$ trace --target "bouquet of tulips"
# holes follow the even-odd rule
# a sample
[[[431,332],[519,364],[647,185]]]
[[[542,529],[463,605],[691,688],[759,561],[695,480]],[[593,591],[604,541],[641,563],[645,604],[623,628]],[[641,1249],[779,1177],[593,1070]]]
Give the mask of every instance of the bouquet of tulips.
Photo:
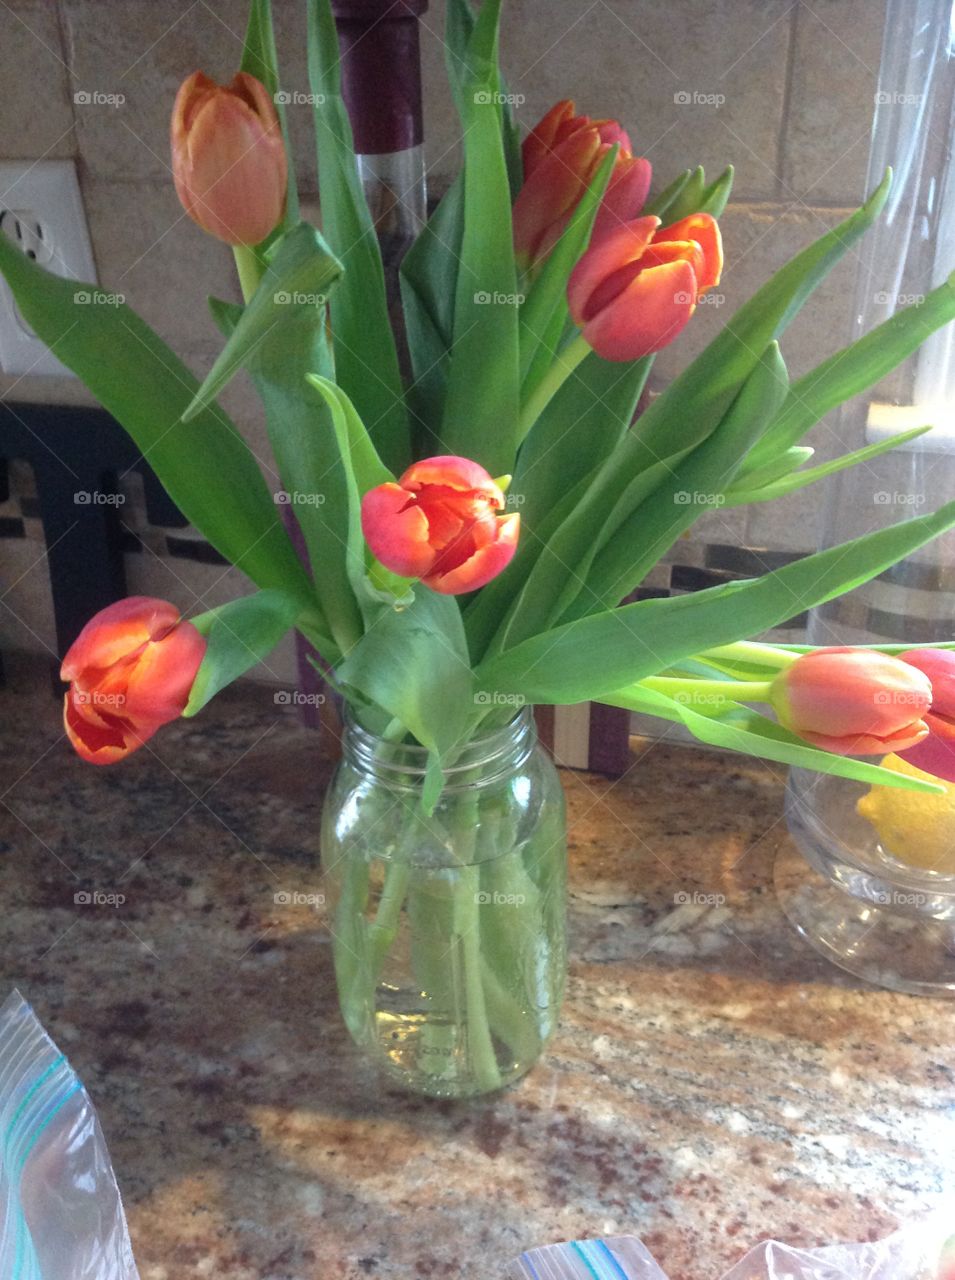
[[[127,305],[80,305],[97,290],[50,274],[0,237],[0,266],[26,320],[128,431],[184,514],[256,587],[252,593],[187,621],[166,602],[132,598],[94,617],[65,657],[66,731],[82,757],[100,764],[125,758],[174,716],[192,716],[296,627],[320,653],[329,680],[370,730],[428,750],[423,810],[433,809],[454,756],[482,728],[507,721],[515,705],[599,700],[682,723],[703,742],[866,781],[926,787],[856,757],[912,748],[945,771],[951,657],[942,648],[901,657],[865,649],[810,653],[747,639],[872,578],[955,522],[955,503],[752,579],[678,597],[621,604],[702,509],[687,493],[727,506],[770,501],[911,438],[911,432],[813,468],[800,438],[830,410],[875,382],[955,314],[955,288],[950,280],[791,384],[778,341],[811,292],[881,212],[890,175],[855,214],[792,259],[737,312],[716,339],[635,419],[654,353],[677,338],[723,269],[718,219],[730,194],[732,170],[709,182],[698,168],[652,194],[650,169],[617,121],[586,118],[562,101],[520,142],[497,59],[501,0],[448,0],[448,70],[463,133],[463,168],[404,259],[400,285],[411,374],[403,377],[388,313],[384,273],[341,92],[337,37],[329,0],[308,0],[309,62],[317,141],[322,231],[300,219],[268,0],[253,0],[241,70],[226,88],[197,71],[181,87],[172,118],[173,174],[186,213],[234,250],[245,305],[208,300],[225,345],[202,384]],[[262,470],[216,398],[240,367],[250,372],[264,406],[282,496],[296,512],[308,557],[298,556]]]

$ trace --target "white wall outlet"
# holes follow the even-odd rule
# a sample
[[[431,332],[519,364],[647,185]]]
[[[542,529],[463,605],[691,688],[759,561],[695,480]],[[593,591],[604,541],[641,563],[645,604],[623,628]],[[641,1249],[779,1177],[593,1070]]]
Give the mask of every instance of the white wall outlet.
[[[0,162],[0,234],[6,235],[22,252],[58,275],[93,284],[97,283],[85,213],[73,161],[66,160],[30,162],[26,161]],[[25,323],[4,280],[0,275],[0,369],[9,374],[74,376]]]

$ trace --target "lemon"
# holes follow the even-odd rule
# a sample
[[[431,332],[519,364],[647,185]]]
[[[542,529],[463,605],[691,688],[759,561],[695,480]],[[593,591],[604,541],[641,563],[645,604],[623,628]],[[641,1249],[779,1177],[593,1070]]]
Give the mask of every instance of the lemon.
[[[944,787],[944,794],[926,794],[898,788],[875,785],[857,802],[856,811],[874,827],[884,850],[900,862],[945,874],[955,874],[955,784],[945,782],[917,768],[894,754],[889,754],[881,762],[883,767],[910,777],[929,780]]]

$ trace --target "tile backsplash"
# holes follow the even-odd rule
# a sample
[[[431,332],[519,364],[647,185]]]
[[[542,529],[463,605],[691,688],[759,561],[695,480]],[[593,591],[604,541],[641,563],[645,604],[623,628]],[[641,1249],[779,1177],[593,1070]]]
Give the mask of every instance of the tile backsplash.
[[[646,0],[507,0],[504,43],[509,90],[520,96],[519,119],[528,128],[558,97],[573,96],[583,112],[620,117],[663,184],[682,167],[702,162],[712,176],[730,160],[738,167],[734,197],[722,221],[727,263],[723,282],[680,339],[659,356],[654,383],[662,387],[775,268],[840,218],[862,198],[882,34],[884,0]],[[123,294],[200,375],[210,366],[220,342],[204,306],[207,293],[236,298],[230,252],[197,229],[177,205],[168,165],[168,115],[179,82],[197,66],[223,81],[233,75],[240,55],[246,0],[10,0],[0,7],[0,159],[75,158],[102,287]],[[30,477],[14,467],[6,501],[0,487],[0,647],[53,648],[52,618],[40,523],[31,512]],[[784,503],[707,513],[669,559],[688,568],[731,570],[711,549],[742,546],[784,553],[814,548],[820,495],[813,489]],[[130,590],[170,596],[193,609],[237,590],[236,573],[169,551],[168,542],[140,528],[142,546],[125,559]],[[856,260],[851,252],[788,333],[784,350],[792,374],[800,375],[848,339]],[[433,0],[423,23],[427,157],[433,190],[442,189],[457,164],[460,133],[443,76],[443,0]],[[277,0],[274,5],[287,88],[306,93],[304,7],[295,0]],[[75,379],[0,376],[0,397],[6,402],[91,403]],[[266,469],[274,473],[256,398],[240,379],[223,399]],[[307,210],[317,215],[317,195],[308,106],[290,106],[290,122]],[[835,451],[837,421],[829,419],[811,437],[823,458]],[[291,647],[271,661],[264,678],[292,679]]]

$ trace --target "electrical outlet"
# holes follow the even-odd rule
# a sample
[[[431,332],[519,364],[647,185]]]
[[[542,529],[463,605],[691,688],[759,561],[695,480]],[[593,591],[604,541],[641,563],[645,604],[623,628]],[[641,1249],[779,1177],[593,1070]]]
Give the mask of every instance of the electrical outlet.
[[[86,219],[74,164],[69,160],[0,162],[0,231],[27,256],[58,275],[92,284],[97,283]],[[21,374],[74,376],[32,331],[20,315],[6,282],[0,277],[0,369],[9,374]]]

